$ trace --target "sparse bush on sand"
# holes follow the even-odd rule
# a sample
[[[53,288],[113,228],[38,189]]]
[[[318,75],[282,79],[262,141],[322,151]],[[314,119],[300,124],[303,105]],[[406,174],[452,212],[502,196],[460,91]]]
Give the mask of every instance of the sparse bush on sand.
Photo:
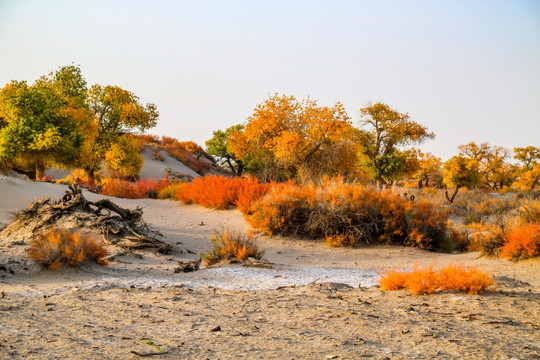
[[[229,260],[242,262],[249,257],[260,260],[264,254],[264,250],[260,250],[253,240],[253,234],[242,234],[226,229],[221,231],[217,231],[212,234],[211,240],[213,245],[212,249],[205,253],[201,254],[201,258],[205,261],[206,265],[211,265],[223,260]]]
[[[82,235],[79,233],[63,229],[57,229],[51,228],[48,233],[37,235],[32,241],[28,251],[29,256],[37,262],[51,269],[57,269],[63,261],[71,266],[79,265],[86,259],[91,259],[104,266],[108,264],[105,258],[107,251],[100,242],[90,235]]]
[[[397,270],[390,270],[385,272],[380,275],[379,285],[383,291],[389,291],[402,289],[406,289],[415,295],[422,294],[431,294],[443,291],[451,290],[473,294],[479,294],[488,288],[493,284],[493,280],[489,274],[483,271],[471,266],[466,269],[460,264],[455,265],[450,263],[446,267],[442,268],[437,271],[431,266],[421,269],[415,265],[413,271],[409,272],[404,272]]]

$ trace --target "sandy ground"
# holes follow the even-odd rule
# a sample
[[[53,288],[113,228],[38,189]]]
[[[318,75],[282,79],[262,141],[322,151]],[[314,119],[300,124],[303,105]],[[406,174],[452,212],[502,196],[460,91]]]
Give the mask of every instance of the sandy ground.
[[[209,237],[213,230],[222,227],[244,230],[250,228],[237,210],[217,211],[171,201],[113,199],[119,205],[127,207],[143,206],[145,220],[165,235],[165,240],[179,247],[174,253],[162,256],[144,252],[118,258],[106,268],[89,263],[79,268],[63,268],[58,271],[44,270],[27,259],[25,252],[27,241],[0,238],[0,358],[43,359],[108,359],[139,358],[132,350],[141,354],[168,350],[155,358],[218,359],[347,359],[370,358],[408,359],[415,358],[523,359],[540,358],[540,262],[536,260],[516,263],[480,258],[478,253],[460,254],[441,254],[410,248],[382,246],[332,249],[320,242],[310,240],[258,237],[259,246],[266,249],[266,258],[275,265],[272,270],[235,267],[210,269],[188,274],[173,272],[179,261],[191,260],[210,247]],[[384,293],[375,286],[378,272],[392,267],[411,268],[413,264],[444,266],[450,261],[481,267],[493,273],[499,288],[479,296],[445,293],[428,296],[413,296],[403,291]],[[24,208],[34,198],[61,197],[66,187],[44,183],[34,183],[0,176],[0,226],[8,223],[9,211]],[[105,196],[84,193],[92,201]]]

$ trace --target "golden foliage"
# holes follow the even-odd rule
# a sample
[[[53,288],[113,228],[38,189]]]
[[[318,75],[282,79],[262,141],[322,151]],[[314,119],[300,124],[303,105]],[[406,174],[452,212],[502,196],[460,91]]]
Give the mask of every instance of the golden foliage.
[[[275,164],[276,168],[269,178],[276,179],[280,177],[279,173],[283,173],[287,177],[294,177],[301,167],[305,173],[314,168],[312,161],[326,152],[336,143],[351,139],[352,127],[348,117],[342,104],[338,103],[331,107],[318,105],[317,101],[309,99],[299,101],[293,96],[275,94],[256,107],[253,114],[248,120],[244,130],[232,133],[228,139],[232,153],[244,162],[249,169],[256,170],[255,168]],[[341,161],[342,166],[346,166],[350,163]]]
[[[43,265],[52,269],[57,269],[63,261],[71,266],[76,266],[82,263],[85,259],[89,258],[95,261],[100,265],[106,265],[109,263],[104,259],[107,255],[107,251],[95,238],[90,235],[83,236],[79,233],[70,231],[63,229],[57,229],[51,228],[47,234],[39,234],[33,239],[29,248],[27,251],[30,257]]]
[[[118,139],[118,142],[113,143],[105,154],[105,158],[110,168],[122,176],[126,176],[126,177],[138,175],[143,167],[144,160],[140,153],[141,143],[135,138],[123,136]]]

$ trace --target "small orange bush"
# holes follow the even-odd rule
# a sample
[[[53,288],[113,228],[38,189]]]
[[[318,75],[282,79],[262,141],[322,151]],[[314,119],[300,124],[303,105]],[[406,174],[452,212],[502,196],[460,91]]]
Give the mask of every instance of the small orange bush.
[[[223,259],[240,261],[244,261],[246,258],[251,257],[257,259],[261,259],[265,251],[260,251],[253,241],[253,236],[251,233],[248,235],[243,235],[226,230],[214,233],[211,238],[213,244],[213,248],[207,252],[200,255],[206,263],[206,265],[211,265],[218,262]]]
[[[531,258],[540,256],[540,225],[537,223],[518,225],[511,230],[504,238],[504,245],[502,246],[500,256],[510,259],[515,260]]]
[[[89,235],[81,236],[81,234],[62,229],[56,229],[52,228],[47,234],[39,234],[32,240],[31,245],[27,251],[30,257],[40,263],[52,269],[58,269],[61,262],[65,262],[72,266],[77,266],[87,258],[93,259],[100,265],[106,265],[109,263],[104,259],[107,254],[107,250],[93,237]]]
[[[101,191],[102,194],[110,196],[132,199],[151,198],[157,198],[159,192],[171,182],[165,177],[157,182],[152,179],[142,179],[135,182],[114,178],[106,181]]]
[[[401,272],[397,270],[391,270],[381,274],[381,278],[379,281],[380,286],[383,291],[388,291],[402,289],[407,289],[414,294],[430,294],[442,291],[453,290],[461,292],[466,292],[470,294],[477,294],[485,290],[494,283],[490,275],[478,269],[471,266],[465,270],[462,264],[454,265],[449,263],[446,267],[442,268],[438,271],[433,270],[433,265],[420,270],[416,264],[412,272]]]

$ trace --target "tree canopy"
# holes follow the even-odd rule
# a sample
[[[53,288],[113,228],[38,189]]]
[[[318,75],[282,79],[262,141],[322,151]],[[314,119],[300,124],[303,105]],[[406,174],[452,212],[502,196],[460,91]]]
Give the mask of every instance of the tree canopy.
[[[42,177],[46,168],[52,165],[77,166],[83,168],[91,177],[105,158],[106,153],[114,148],[118,154],[120,149],[136,149],[125,141],[118,143],[124,134],[134,131],[145,131],[155,125],[159,116],[155,104],[143,105],[135,94],[116,86],[93,85],[89,90],[79,67],[74,65],[60,67],[56,72],[41,77],[30,86],[24,81],[13,81],[0,90],[0,163],[5,166],[27,174],[33,179]]]
[[[443,180],[445,184],[454,187],[454,192],[450,198],[446,190],[445,195],[449,203],[453,203],[454,200],[460,188],[476,186],[479,182],[480,178],[479,168],[479,164],[477,160],[467,157],[460,153],[460,154],[451,158],[444,163]]]
[[[217,130],[213,132],[213,137],[206,141],[206,151],[210,154],[217,157],[220,165],[225,167],[232,171],[234,175],[241,176],[244,170],[244,166],[241,159],[236,158],[235,154],[232,152],[229,140],[229,137],[234,133],[244,131],[244,126],[239,124],[229,127],[225,131]]]
[[[435,137],[426,127],[411,120],[407,113],[401,113],[393,109],[389,105],[379,102],[360,109],[360,119],[361,127],[356,136],[357,140],[361,147],[361,160],[363,165],[369,169],[372,179],[378,182],[384,183],[393,182],[400,176],[405,168],[407,155],[402,148],[415,143],[420,143],[427,139],[431,139]]]
[[[293,96],[275,94],[255,107],[253,114],[249,117],[244,130],[232,133],[229,137],[230,149],[237,159],[241,159],[248,170],[269,179],[298,177],[309,178],[320,176],[321,171],[325,172],[321,167],[335,167],[339,173],[351,164],[334,158],[331,154],[339,154],[338,148],[344,149],[343,143],[351,139],[352,127],[348,116],[342,104],[338,103],[332,106],[320,106],[315,100],[307,99],[300,101]],[[323,165],[319,160],[323,158],[328,159]]]
[[[85,139],[85,128],[89,126],[90,117],[84,102],[84,97],[86,93],[86,83],[77,67],[73,66],[60,67],[56,73],[44,76],[29,85],[24,81],[13,81],[0,90],[0,160],[9,163],[11,167],[27,174],[33,179],[42,177],[46,167],[51,164],[69,165],[73,163]]]

